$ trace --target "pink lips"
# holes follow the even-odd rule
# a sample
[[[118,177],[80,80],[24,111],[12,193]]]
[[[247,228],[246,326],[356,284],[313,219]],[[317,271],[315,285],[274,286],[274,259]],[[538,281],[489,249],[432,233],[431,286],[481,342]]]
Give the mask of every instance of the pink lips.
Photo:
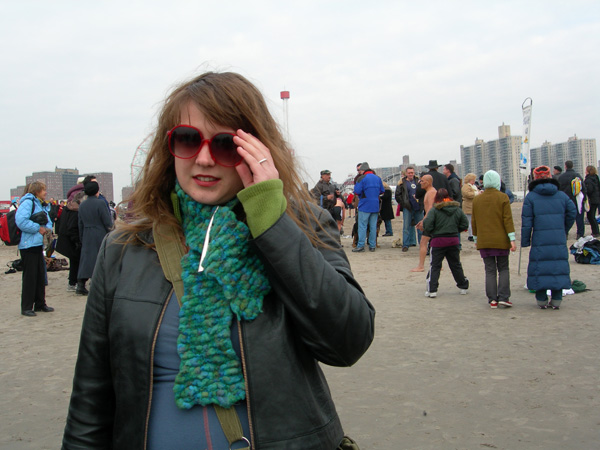
[[[211,187],[217,184],[220,180],[220,178],[216,178],[212,176],[206,175],[197,175],[193,177],[194,181],[198,186],[205,187]]]

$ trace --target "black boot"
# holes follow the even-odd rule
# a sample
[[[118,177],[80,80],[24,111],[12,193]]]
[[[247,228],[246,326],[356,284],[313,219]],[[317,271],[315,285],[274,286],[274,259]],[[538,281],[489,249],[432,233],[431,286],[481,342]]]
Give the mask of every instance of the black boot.
[[[76,290],[76,294],[79,295],[88,295],[89,293],[85,286],[86,280],[78,280],[77,283]]]

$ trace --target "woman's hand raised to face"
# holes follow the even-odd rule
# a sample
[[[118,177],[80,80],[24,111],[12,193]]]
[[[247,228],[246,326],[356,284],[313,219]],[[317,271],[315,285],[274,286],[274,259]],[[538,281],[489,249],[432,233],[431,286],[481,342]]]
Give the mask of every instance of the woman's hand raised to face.
[[[240,129],[234,138],[234,142],[238,145],[238,151],[244,160],[236,168],[244,186],[246,188],[260,182],[275,179],[279,179],[279,174],[273,162],[270,150],[259,140],[249,133],[247,133]]]

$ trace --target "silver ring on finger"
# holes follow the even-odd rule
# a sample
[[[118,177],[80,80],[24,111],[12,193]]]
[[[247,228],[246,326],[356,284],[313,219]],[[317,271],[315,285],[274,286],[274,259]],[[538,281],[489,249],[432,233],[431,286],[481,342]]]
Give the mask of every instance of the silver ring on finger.
[[[267,161],[267,158],[264,158],[260,160],[259,159],[258,163],[261,164]]]

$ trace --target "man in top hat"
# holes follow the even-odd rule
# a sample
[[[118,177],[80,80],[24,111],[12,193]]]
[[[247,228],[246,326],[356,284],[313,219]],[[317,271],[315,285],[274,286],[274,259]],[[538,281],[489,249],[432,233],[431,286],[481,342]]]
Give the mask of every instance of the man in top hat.
[[[335,204],[335,188],[331,181],[331,172],[325,169],[320,172],[320,180],[316,184],[312,190],[312,194],[317,201],[319,205],[323,208],[327,210],[331,213]]]

